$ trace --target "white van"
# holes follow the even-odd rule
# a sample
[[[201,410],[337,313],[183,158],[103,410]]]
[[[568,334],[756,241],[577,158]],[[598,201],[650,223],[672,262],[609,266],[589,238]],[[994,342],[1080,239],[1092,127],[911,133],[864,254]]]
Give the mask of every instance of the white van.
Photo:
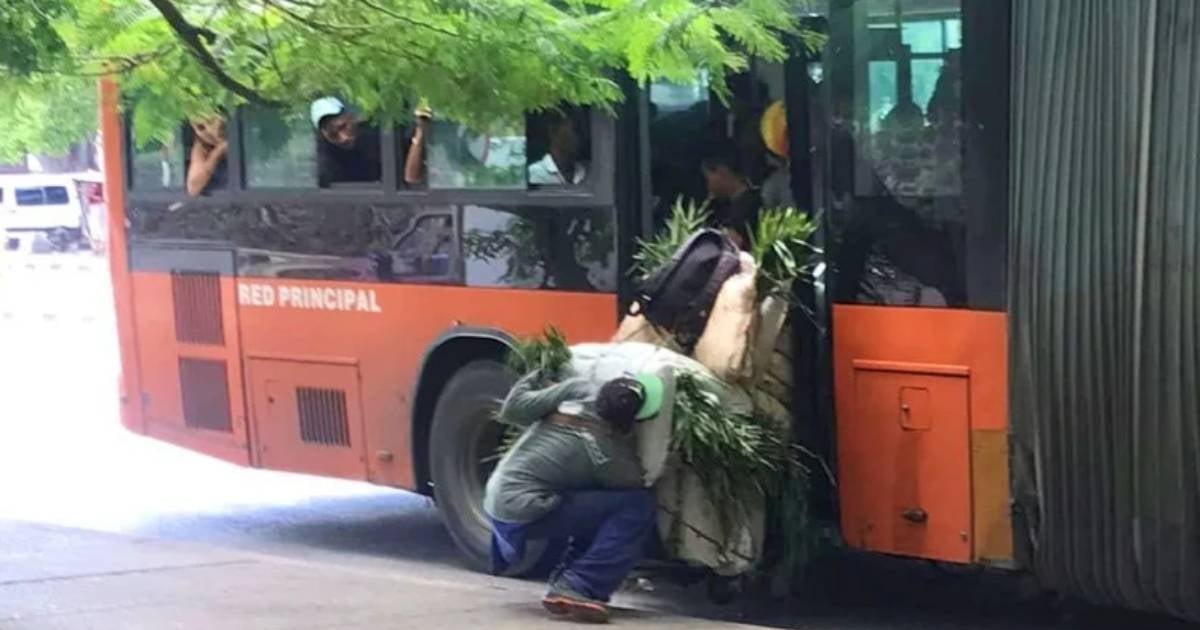
[[[60,248],[82,241],[89,231],[88,213],[92,204],[103,203],[102,178],[99,173],[73,173],[69,174],[38,174],[0,175],[0,227],[12,237],[21,233],[41,233]]]

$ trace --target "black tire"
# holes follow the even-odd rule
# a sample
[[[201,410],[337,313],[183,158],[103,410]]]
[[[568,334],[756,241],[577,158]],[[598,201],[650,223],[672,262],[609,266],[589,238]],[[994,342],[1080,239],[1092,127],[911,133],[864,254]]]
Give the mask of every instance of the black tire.
[[[496,455],[502,434],[501,426],[493,420],[499,401],[505,397],[515,381],[514,375],[499,362],[492,360],[475,360],[465,365],[454,374],[441,392],[435,408],[429,446],[430,468],[434,497],[451,536],[464,555],[469,566],[477,571],[487,571],[490,567],[490,524],[482,507],[484,486],[497,461]]]

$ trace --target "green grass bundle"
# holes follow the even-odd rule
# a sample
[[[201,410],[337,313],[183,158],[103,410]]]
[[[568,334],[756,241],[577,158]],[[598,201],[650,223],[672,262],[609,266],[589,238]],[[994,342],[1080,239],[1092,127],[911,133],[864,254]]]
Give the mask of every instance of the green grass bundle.
[[[785,436],[768,421],[758,417],[730,413],[716,394],[704,388],[699,379],[704,377],[681,371],[677,374],[673,415],[672,451],[695,471],[715,504],[724,514],[732,508],[745,513],[752,505],[746,502],[754,497],[770,495],[776,486],[779,475],[789,466],[789,452]]]
[[[759,268],[756,286],[760,300],[770,296],[790,300],[792,286],[797,279],[803,281],[812,277],[814,255],[821,252],[808,241],[818,225],[813,219],[793,208],[782,208],[762,211],[751,237],[750,251]]]
[[[541,335],[514,341],[506,358],[506,366],[519,377],[536,371],[543,383],[547,384],[554,379],[570,360],[571,354],[564,335],[555,326],[547,326]],[[489,458],[497,461],[510,450],[522,434],[522,430],[514,426],[503,425],[500,443],[495,453]]]
[[[809,513],[813,469],[805,462],[811,462],[832,482],[832,475],[822,458],[799,445],[789,443],[784,431],[768,419],[755,415],[730,414],[716,395],[704,389],[697,374],[682,373],[677,376],[672,449],[695,474],[706,491],[728,537],[739,517],[750,514],[760,499],[765,501],[770,552],[769,563],[793,579],[801,575],[811,560],[831,547],[835,537]]]
[[[675,253],[693,233],[703,228],[709,223],[710,213],[706,203],[684,202],[681,197],[674,204],[663,230],[651,238],[645,239],[637,238],[637,247],[634,255],[633,278],[640,282],[668,263]]]
[[[513,344],[507,356],[507,366],[519,375],[523,375],[536,371],[546,378],[551,378],[561,370],[570,360],[571,354],[564,335],[556,327],[547,326],[542,335],[516,340]]]
[[[821,251],[808,241],[817,228],[816,221],[793,207],[762,210],[752,232],[749,251],[759,268],[757,287],[759,301],[769,295],[789,299],[793,282],[810,280],[813,269],[813,257]],[[707,204],[678,199],[674,204],[663,229],[652,238],[638,239],[634,260],[633,276],[635,280],[643,280],[670,261],[672,256],[690,236],[710,223],[711,213]]]

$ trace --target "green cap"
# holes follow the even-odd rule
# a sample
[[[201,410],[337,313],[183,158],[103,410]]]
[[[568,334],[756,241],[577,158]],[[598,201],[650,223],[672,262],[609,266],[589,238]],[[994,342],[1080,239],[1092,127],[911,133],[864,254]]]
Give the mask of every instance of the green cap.
[[[664,383],[660,377],[652,373],[640,373],[633,377],[642,387],[643,402],[636,414],[636,420],[647,420],[656,416],[659,412],[663,402],[664,394]]]

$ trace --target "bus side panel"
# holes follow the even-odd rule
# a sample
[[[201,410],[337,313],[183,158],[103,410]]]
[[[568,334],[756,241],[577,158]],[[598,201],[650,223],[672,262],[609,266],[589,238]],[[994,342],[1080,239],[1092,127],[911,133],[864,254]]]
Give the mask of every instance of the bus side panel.
[[[243,358],[252,367],[249,397],[255,402],[252,421],[256,462],[266,468],[300,469],[303,453],[312,451],[320,440],[337,442],[342,434],[352,438],[359,427],[340,428],[338,422],[360,422],[365,444],[348,444],[351,450],[340,461],[324,460],[319,472],[406,488],[415,488],[411,438],[411,398],[425,351],[445,330],[458,326],[494,328],[519,336],[540,333],[547,324],[559,327],[572,342],[605,340],[616,327],[616,296],[609,294],[405,284],[366,283],[241,277],[238,281]],[[348,383],[347,374],[357,374],[358,388]],[[361,420],[352,411],[361,397]],[[333,396],[334,403],[322,402],[321,396]],[[267,398],[284,399],[274,407]],[[325,444],[326,453],[338,446]],[[343,413],[342,398],[348,399]]]
[[[1006,315],[999,313],[959,310],[837,305],[833,308],[838,457],[843,536],[851,546],[893,554],[960,562],[1011,563],[1012,542],[1007,455],[1007,398]]]
[[[142,410],[147,435],[241,465],[249,464],[247,427],[241,362],[237,343],[238,331],[233,277],[211,273],[134,272],[132,282],[139,348],[138,361],[142,369]]]
[[[140,401],[141,382],[137,358],[137,340],[132,299],[132,290],[126,241],[125,187],[122,175],[124,171],[123,157],[124,152],[122,127],[117,107],[118,95],[117,85],[110,78],[98,81],[101,134],[104,139],[103,153],[107,205],[108,237],[107,247],[110,266],[121,363],[121,373],[119,387],[120,413],[122,424],[131,431],[145,432]]]

